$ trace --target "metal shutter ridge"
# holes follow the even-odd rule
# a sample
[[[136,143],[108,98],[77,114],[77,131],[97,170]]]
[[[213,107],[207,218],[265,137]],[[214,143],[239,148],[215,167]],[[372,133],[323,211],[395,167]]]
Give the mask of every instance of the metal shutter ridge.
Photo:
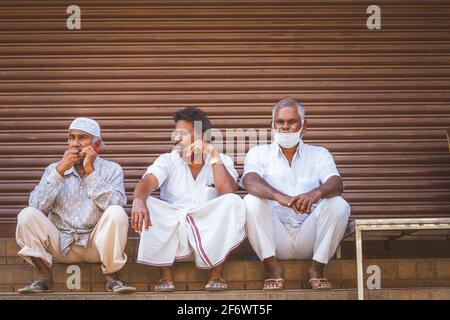
[[[133,189],[148,165],[161,153],[170,151],[171,114],[182,106],[198,106],[208,112],[215,128],[269,128],[271,119],[271,105],[287,95],[305,104],[309,128],[304,142],[325,146],[333,153],[346,185],[345,198],[352,204],[352,217],[434,217],[450,215],[450,159],[445,130],[450,127],[450,3],[446,1],[378,1],[381,11],[381,30],[368,30],[366,26],[368,1],[138,1],[3,1],[0,6],[0,237],[13,237],[17,213],[27,205],[29,195],[48,164],[59,160],[66,147],[66,131],[72,119],[78,116],[94,117],[101,124],[106,145],[102,156],[123,165],[125,173],[129,212]],[[81,7],[81,30],[66,30],[67,7],[73,3]]]

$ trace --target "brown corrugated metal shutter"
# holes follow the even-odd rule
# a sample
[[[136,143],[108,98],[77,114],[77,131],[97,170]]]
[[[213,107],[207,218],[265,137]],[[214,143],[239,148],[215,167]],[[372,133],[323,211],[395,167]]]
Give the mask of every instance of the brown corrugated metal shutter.
[[[369,31],[366,27],[368,1],[143,1],[5,1],[0,3],[0,236],[12,236],[17,213],[27,204],[28,196],[48,164],[58,160],[65,147],[66,129],[75,116],[92,116],[101,123],[108,147],[104,151],[104,157],[119,162],[125,168],[127,192],[130,200],[133,188],[144,171],[157,155],[170,149],[171,113],[180,107],[194,105],[207,110],[216,128],[268,128],[272,103],[287,95],[296,98],[306,105],[309,131],[305,138],[307,142],[324,146],[332,151],[346,183],[345,197],[351,202],[353,217],[394,216],[448,216],[450,212],[450,159],[446,139],[446,129],[450,127],[450,4],[446,1],[378,1],[382,16],[382,30]],[[75,3],[81,7],[82,30],[66,31],[66,7]]]

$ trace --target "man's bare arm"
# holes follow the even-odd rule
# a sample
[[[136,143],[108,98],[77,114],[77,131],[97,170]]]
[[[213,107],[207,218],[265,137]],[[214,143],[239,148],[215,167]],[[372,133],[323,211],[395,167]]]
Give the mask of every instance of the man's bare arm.
[[[330,198],[341,195],[344,189],[343,182],[340,176],[332,176],[324,183],[320,186],[314,189],[307,193],[298,195],[292,198],[291,203],[294,209],[298,212],[311,213],[312,205],[324,198]]]
[[[145,202],[149,195],[150,196],[151,192],[152,192],[158,188],[158,181],[156,177],[152,174],[147,174],[140,180],[135,188],[133,195],[134,199],[145,200]]]
[[[331,198],[336,196],[340,196],[343,193],[344,189],[344,185],[341,177],[339,176],[333,176],[326,180],[327,181],[317,188],[321,193],[321,198]]]
[[[141,179],[135,188],[133,195],[134,199],[133,200],[131,215],[131,223],[133,228],[135,232],[140,233],[144,224],[145,230],[152,225],[150,218],[150,214],[146,203],[147,199],[153,191],[157,189],[159,185],[157,178],[152,174],[147,174]]]
[[[274,200],[284,206],[293,208],[297,212],[301,212],[310,213],[312,206],[323,198],[329,198],[341,195],[344,189],[341,177],[337,176],[332,176],[323,184],[317,188],[307,193],[298,195],[293,197],[287,195],[272,187],[256,173],[250,172],[244,176],[243,182],[244,186],[248,193],[264,199]]]
[[[254,172],[250,172],[243,177],[243,184],[248,193],[263,199],[271,200],[275,200],[284,206],[289,206],[289,201],[291,197],[274,188],[269,184],[258,174]]]
[[[237,192],[238,186],[238,185],[226,168],[224,164],[220,163],[219,163],[212,165],[212,169],[214,178],[215,187],[220,195]]]

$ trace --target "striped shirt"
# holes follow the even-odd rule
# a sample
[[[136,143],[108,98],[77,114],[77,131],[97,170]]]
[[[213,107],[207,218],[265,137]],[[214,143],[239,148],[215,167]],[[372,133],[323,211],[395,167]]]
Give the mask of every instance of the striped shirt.
[[[30,195],[29,206],[36,208],[47,215],[60,232],[60,246],[62,254],[66,255],[72,244],[86,247],[91,233],[104,211],[111,205],[125,205],[127,200],[125,194],[123,170],[119,164],[101,158],[97,156],[94,163],[94,172],[81,178],[74,167],[68,170],[61,176],[56,170],[57,163],[50,164],[45,170],[44,174],[39,183]]]

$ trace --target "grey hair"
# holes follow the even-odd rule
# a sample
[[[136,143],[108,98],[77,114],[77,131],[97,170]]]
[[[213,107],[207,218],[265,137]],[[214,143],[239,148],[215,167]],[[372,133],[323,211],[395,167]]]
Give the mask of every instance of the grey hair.
[[[92,143],[94,144],[98,142],[96,141],[100,141],[100,147],[104,147],[105,145],[103,141],[100,137],[96,136],[93,135]]]
[[[296,106],[301,117],[301,121],[302,125],[303,126],[305,118],[305,111],[304,106],[300,104],[297,100],[290,98],[284,98],[276,103],[273,107],[272,112],[272,123],[274,123],[274,119],[275,113],[279,108],[289,106]]]

